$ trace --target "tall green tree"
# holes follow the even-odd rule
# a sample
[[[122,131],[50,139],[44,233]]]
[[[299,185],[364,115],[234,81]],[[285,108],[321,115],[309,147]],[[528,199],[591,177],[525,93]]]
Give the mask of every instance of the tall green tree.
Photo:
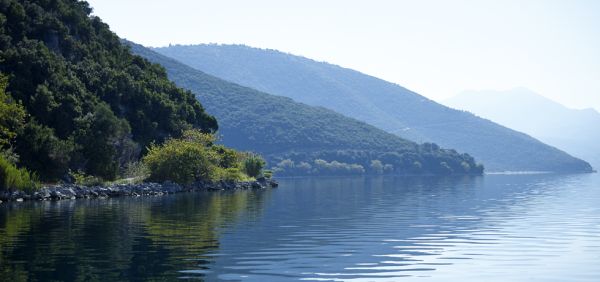
[[[38,172],[43,179],[60,179],[70,170],[78,170],[107,179],[115,178],[128,161],[139,159],[145,148],[154,141],[160,143],[171,137],[180,137],[185,130],[197,128],[206,133],[215,132],[218,127],[215,118],[207,114],[191,92],[180,89],[169,81],[163,68],[131,53],[128,47],[123,46],[119,38],[98,17],[90,15],[92,10],[87,2],[72,0],[33,1],[27,0],[0,0],[0,71],[7,75],[9,96],[3,94],[0,146],[13,145],[20,156],[21,164]],[[6,78],[1,86],[6,87]],[[16,101],[22,101],[21,108]],[[25,120],[25,113],[30,116]]]
[[[117,118],[107,105],[101,103],[94,111],[76,120],[77,130],[75,133],[75,140],[78,145],[79,143],[82,160],[85,160],[82,168],[90,174],[98,176],[107,179],[113,179],[118,175],[120,166],[133,160],[135,155],[139,152],[137,144],[131,141],[130,136],[130,127],[126,120]]]
[[[25,121],[26,113],[21,104],[16,102],[6,91],[8,80],[6,76],[0,74],[0,150],[7,150],[13,143],[18,131],[21,130]]]

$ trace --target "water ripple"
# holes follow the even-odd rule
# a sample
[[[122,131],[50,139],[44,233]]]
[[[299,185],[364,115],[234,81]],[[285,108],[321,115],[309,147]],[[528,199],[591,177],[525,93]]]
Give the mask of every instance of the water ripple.
[[[600,281],[600,175],[545,175],[494,175],[470,178],[304,178],[283,180],[276,190],[180,195],[150,198],[0,205],[0,276],[0,280],[158,280],[191,279],[246,281],[308,280],[313,281],[558,281]]]

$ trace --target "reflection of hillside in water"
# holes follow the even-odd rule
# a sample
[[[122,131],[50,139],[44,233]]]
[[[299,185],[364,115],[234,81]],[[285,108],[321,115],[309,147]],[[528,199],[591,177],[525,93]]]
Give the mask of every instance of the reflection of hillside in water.
[[[221,228],[233,224],[241,218],[258,218],[262,212],[264,198],[270,190],[258,191],[220,192],[201,194],[185,194],[153,198],[129,198],[102,200],[84,200],[0,205],[0,277],[8,281],[51,280],[109,281],[134,279],[147,280],[173,279],[183,275],[176,270],[195,268],[200,268],[211,259],[201,255],[208,251],[219,248],[219,234]]]

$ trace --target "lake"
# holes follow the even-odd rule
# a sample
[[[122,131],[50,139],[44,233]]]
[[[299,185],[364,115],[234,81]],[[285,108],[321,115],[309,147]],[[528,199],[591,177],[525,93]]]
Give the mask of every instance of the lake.
[[[0,281],[49,280],[109,281],[126,280],[166,280],[185,279],[247,281],[284,281],[288,280],[337,281],[600,281],[600,176],[596,174],[568,175],[539,174],[535,175],[488,175],[480,177],[438,178],[404,177],[338,178],[304,178],[280,179],[280,188],[266,190],[177,194],[167,196],[0,204]]]

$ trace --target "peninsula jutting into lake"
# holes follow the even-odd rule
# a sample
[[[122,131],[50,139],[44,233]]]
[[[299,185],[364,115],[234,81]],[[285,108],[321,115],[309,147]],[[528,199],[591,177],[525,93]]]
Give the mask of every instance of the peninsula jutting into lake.
[[[192,84],[178,87],[168,79],[164,68],[132,53],[127,42],[123,43],[97,16],[90,16],[92,10],[86,2],[61,1],[44,3],[32,1],[9,1],[2,10],[7,19],[3,30],[2,77],[2,120],[3,130],[1,166],[4,177],[2,190],[35,190],[42,183],[64,182],[84,185],[108,183],[121,179],[134,179],[138,181],[171,181],[182,185],[198,181],[247,181],[263,175],[264,159],[251,151],[265,153],[274,171],[283,175],[438,174],[481,174],[484,167],[467,154],[441,148],[433,143],[417,144],[333,112],[306,106],[284,99],[272,98],[269,104],[262,102],[266,94],[244,88],[192,70],[188,74]],[[227,105],[250,108],[241,111],[257,116],[244,117],[228,109],[227,125],[234,121],[249,123],[244,126],[246,132],[235,139],[229,127],[222,129],[223,140],[219,140],[218,121],[207,112],[195,96],[210,90],[197,88],[197,83],[217,89],[226,89],[227,95],[243,95],[243,99],[228,98]],[[265,117],[273,122],[286,120],[275,115],[286,116],[297,120],[274,127],[264,124]],[[225,147],[223,143],[245,151],[239,151]]]

